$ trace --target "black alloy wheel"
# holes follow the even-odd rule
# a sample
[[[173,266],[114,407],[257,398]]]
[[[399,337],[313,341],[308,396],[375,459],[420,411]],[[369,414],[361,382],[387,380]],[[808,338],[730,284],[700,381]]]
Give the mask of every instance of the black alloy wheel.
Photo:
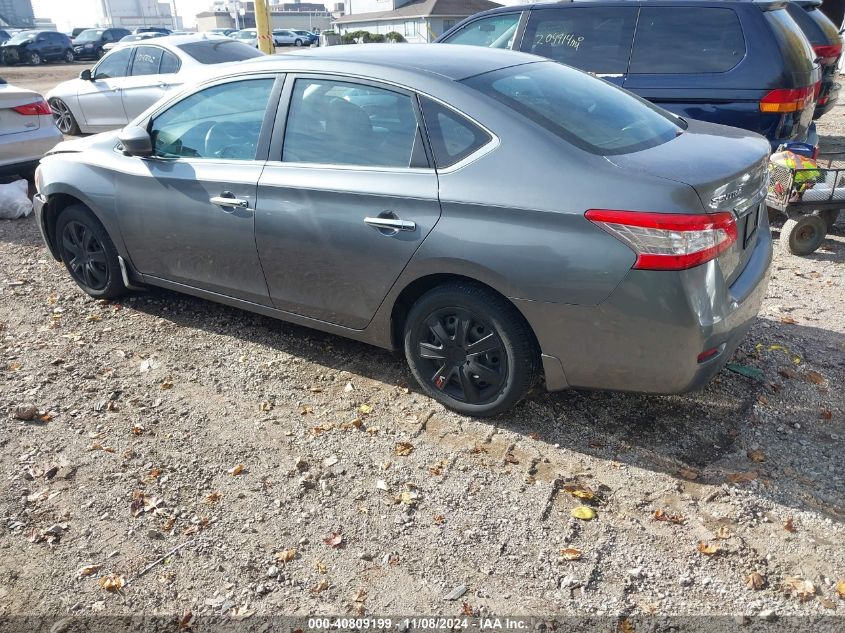
[[[491,401],[501,389],[507,375],[507,359],[500,337],[488,322],[478,315],[460,307],[448,307],[434,311],[426,318],[416,335],[420,368],[427,368],[426,374],[434,388],[455,400],[470,404],[480,404]]]
[[[461,413],[478,416],[492,416],[507,410],[522,399],[537,377],[539,353],[529,326],[511,303],[487,288],[469,281],[458,281],[435,287],[419,298],[411,308],[405,322],[404,347],[409,367],[425,393],[446,406]]]
[[[55,237],[61,258],[72,278],[83,291],[95,298],[112,298],[123,294],[126,289],[124,285],[116,248],[102,225],[90,210],[83,205],[71,205],[60,213],[56,226]]]

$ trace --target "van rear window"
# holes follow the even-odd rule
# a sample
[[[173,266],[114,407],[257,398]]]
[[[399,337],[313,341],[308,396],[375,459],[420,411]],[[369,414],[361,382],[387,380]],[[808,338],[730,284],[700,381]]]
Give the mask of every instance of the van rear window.
[[[642,7],[637,27],[629,72],[643,74],[673,74],[725,72],[735,67],[743,58],[746,52],[745,41],[739,19],[734,10],[725,8],[665,7],[657,8]]]
[[[516,112],[564,140],[586,151],[601,155],[614,155],[643,150],[668,142],[682,132],[682,120],[626,91],[609,83],[567,66],[550,62],[538,62],[505,68],[465,79],[463,83],[504,104]]]
[[[624,74],[627,70],[637,15],[637,7],[591,7],[572,6],[561,9],[536,9],[531,12],[522,43],[522,50],[588,71],[601,74]]]

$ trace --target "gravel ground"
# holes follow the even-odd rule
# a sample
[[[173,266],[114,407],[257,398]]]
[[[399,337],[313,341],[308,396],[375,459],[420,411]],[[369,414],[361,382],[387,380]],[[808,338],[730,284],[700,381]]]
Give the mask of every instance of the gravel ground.
[[[487,613],[549,615],[717,614],[774,617],[843,615],[845,551],[845,481],[842,476],[842,442],[845,437],[845,226],[842,219],[819,252],[804,259],[777,253],[769,293],[758,321],[732,361],[760,371],[760,380],[724,370],[704,391],[676,398],[597,392],[535,393],[506,417],[483,421],[452,414],[418,393],[403,360],[383,350],[158,289],[113,302],[93,301],[77,290],[62,266],[50,258],[31,219],[0,222],[0,463],[5,482],[0,491],[0,615],[137,614],[252,616],[287,614],[436,614]],[[845,108],[836,108],[819,125],[828,143],[845,134]],[[582,505],[595,511],[593,520],[578,520],[571,512]]]

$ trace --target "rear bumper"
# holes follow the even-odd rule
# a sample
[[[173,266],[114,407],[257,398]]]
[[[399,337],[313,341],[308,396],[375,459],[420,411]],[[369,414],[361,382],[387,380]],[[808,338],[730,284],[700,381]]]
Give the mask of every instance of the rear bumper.
[[[813,119],[817,119],[831,110],[838,100],[841,85],[837,82],[831,82],[829,86],[825,86],[820,94],[820,98],[825,100],[823,104],[818,104],[814,112]]]
[[[542,350],[547,389],[554,391],[568,387],[671,394],[695,390],[707,384],[726,363],[755,320],[767,289],[772,258],[772,240],[767,221],[762,217],[757,244],[743,271],[729,287],[717,262],[712,261],[688,271],[664,272],[632,270],[608,298],[598,306],[581,306],[514,300],[534,329]],[[698,355],[711,348],[719,348],[719,354],[699,364]]]
[[[0,173],[12,173],[34,169],[42,157],[56,145],[63,140],[63,136],[50,119],[43,116],[39,129],[0,136]]]

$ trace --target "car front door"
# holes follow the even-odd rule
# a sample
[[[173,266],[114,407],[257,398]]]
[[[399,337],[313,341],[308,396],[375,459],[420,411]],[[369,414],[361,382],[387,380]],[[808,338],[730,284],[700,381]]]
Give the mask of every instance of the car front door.
[[[129,74],[121,85],[122,104],[129,121],[133,119],[159,100],[172,85],[176,83],[173,71],[162,74],[162,64],[168,61],[166,71],[174,65],[170,61],[172,54],[157,46],[144,45],[136,47]]]
[[[113,51],[101,61],[92,71],[90,81],[79,81],[78,100],[82,114],[88,126],[97,130],[108,130],[125,126],[128,120],[122,104],[121,88],[127,74],[133,49],[129,47]]]
[[[265,305],[269,304],[268,292],[259,261],[254,236],[254,218],[257,184],[266,158],[266,146],[261,146],[262,130],[272,125],[272,116],[266,121],[268,111],[275,115],[278,98],[274,76],[265,75],[226,81],[206,87],[185,97],[152,117],[148,127],[154,149],[152,157],[120,157],[115,172],[120,226],[133,266],[145,276]]]
[[[256,219],[256,241],[273,304],[277,309],[355,329],[366,327],[396,279],[439,218],[438,179],[427,160],[416,99],[413,94],[379,84],[334,77],[301,75],[287,79],[268,162],[260,178]]]

